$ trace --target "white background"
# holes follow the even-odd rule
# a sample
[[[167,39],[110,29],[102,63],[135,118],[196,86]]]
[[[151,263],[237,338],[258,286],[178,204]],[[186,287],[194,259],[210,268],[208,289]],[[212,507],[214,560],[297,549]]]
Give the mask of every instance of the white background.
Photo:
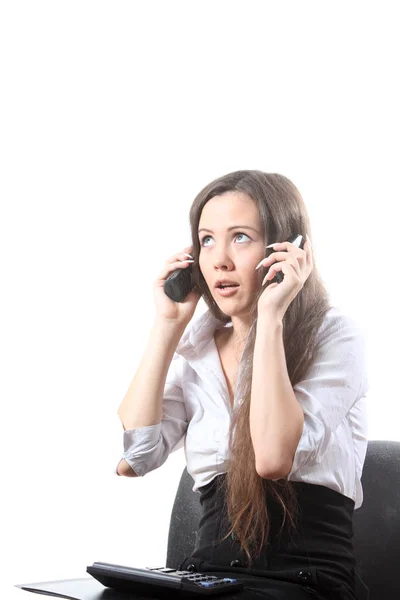
[[[188,216],[191,203],[201,188],[214,178],[237,169],[258,169],[286,174],[300,189],[311,216],[314,259],[335,303],[361,321],[368,339],[370,439],[399,439],[397,386],[399,325],[398,307],[399,251],[399,125],[398,58],[400,47],[394,2],[156,1],[7,1],[0,8],[1,102],[1,436],[1,507],[2,585],[85,576],[86,566],[97,560],[139,566],[165,564],[170,513],[185,459],[182,448],[159,469],[135,480],[113,474],[122,449],[122,428],[115,414],[139,363],[154,317],[152,283],[167,258],[191,243]],[[195,315],[206,308],[201,300]]]

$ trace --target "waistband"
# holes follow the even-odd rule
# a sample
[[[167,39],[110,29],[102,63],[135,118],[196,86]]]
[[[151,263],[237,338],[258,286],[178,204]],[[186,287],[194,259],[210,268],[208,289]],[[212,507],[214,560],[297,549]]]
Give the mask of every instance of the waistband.
[[[188,564],[193,564],[197,570],[236,572],[257,577],[269,577],[306,584],[321,590],[336,590],[336,598],[368,598],[363,592],[364,583],[358,578],[355,569],[356,565],[353,544],[353,523],[354,501],[347,497],[327,487],[301,482],[292,482],[297,497],[298,511],[297,527],[294,534],[283,528],[281,536],[277,536],[283,517],[282,506],[266,491],[266,499],[270,524],[270,534],[259,557],[255,558],[249,568],[247,556],[233,534],[221,543],[216,540],[226,535],[230,528],[227,515],[224,487],[226,474],[217,475],[208,485],[199,488],[202,511],[195,549],[179,568],[185,569]],[[348,594],[340,596],[338,592]]]

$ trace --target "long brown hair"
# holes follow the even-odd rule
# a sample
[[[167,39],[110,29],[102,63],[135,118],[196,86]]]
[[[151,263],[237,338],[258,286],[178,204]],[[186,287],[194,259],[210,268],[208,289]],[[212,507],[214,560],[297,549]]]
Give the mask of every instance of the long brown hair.
[[[289,529],[295,531],[297,520],[297,504],[293,485],[285,478],[278,481],[267,480],[259,476],[255,468],[255,456],[251,438],[249,421],[253,358],[256,333],[258,299],[270,281],[261,286],[265,271],[258,269],[259,291],[255,296],[251,308],[251,324],[240,364],[240,374],[237,393],[244,401],[233,413],[229,434],[229,457],[225,481],[225,494],[228,519],[231,527],[228,533],[221,541],[234,533],[252,565],[253,558],[259,557],[270,530],[267,501],[268,495],[281,505],[283,512],[281,531],[286,521]],[[197,232],[202,209],[211,198],[229,191],[237,191],[245,193],[252,198],[258,207],[265,245],[286,240],[294,233],[307,234],[312,238],[308,214],[300,192],[290,180],[282,175],[254,170],[239,170],[225,175],[213,181],[203,188],[193,201],[189,214],[193,248],[193,280],[213,315],[225,323],[231,322],[231,318],[220,310],[211,293],[199,268],[200,243]],[[316,267],[314,258],[314,267],[301,290],[288,307],[283,320],[283,338],[288,375],[293,386],[303,378],[312,364],[317,350],[317,334],[330,304],[327,291]]]

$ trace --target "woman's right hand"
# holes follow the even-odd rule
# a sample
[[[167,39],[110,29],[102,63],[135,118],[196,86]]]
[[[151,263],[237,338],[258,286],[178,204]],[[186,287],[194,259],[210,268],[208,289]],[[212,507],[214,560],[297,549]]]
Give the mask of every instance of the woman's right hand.
[[[153,286],[157,317],[165,319],[186,326],[191,319],[195,311],[198,302],[201,297],[200,293],[194,290],[191,291],[182,302],[175,302],[167,296],[164,290],[164,283],[169,275],[178,268],[188,268],[193,261],[186,254],[192,253],[192,245],[183,249],[183,252],[172,255],[165,263],[163,268],[155,281]]]

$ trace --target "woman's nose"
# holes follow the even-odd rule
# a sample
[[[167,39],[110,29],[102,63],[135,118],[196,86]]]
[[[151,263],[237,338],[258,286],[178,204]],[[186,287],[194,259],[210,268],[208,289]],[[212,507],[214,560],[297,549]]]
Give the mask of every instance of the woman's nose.
[[[232,261],[226,256],[221,256],[214,260],[214,265],[219,269],[226,269],[231,267],[232,265]]]

